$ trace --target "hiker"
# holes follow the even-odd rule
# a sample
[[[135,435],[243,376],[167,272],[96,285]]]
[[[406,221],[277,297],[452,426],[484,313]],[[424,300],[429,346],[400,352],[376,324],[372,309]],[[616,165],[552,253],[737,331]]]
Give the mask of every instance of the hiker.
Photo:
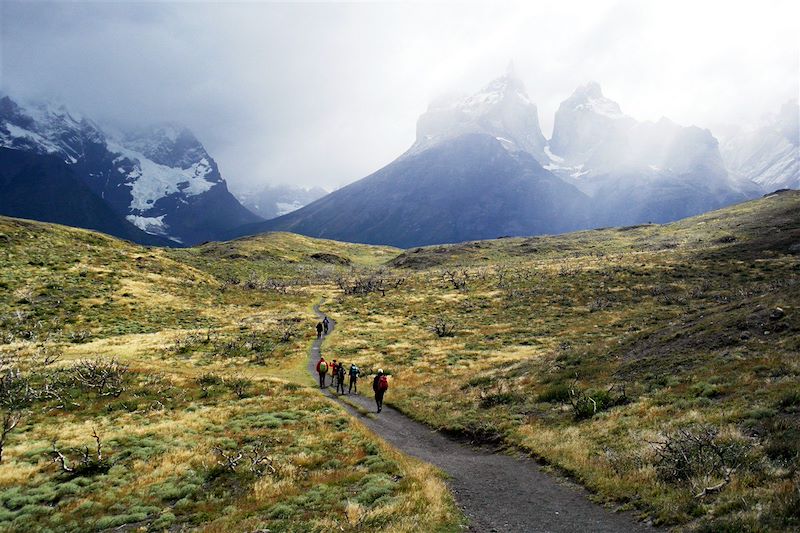
[[[326,315],[322,322],[323,326],[323,331],[326,336],[329,332],[330,322],[327,316]]]
[[[338,365],[337,360],[333,359],[330,370],[331,370],[331,385],[332,385],[336,387],[337,386],[336,381],[338,374]]]
[[[379,414],[382,410],[382,407],[384,395],[388,387],[388,377],[384,374],[382,369],[379,369],[378,372],[373,381],[373,388],[375,395],[375,399],[377,407],[377,411]]]
[[[316,326],[317,338],[319,338],[322,336],[323,326],[322,322],[318,322]]]
[[[357,394],[357,381],[359,374],[360,370],[355,364],[351,364],[349,371],[349,375],[350,379],[348,393],[352,393],[354,389]]]
[[[337,367],[337,386],[336,391],[338,395],[340,388],[341,390],[341,394],[345,393],[344,389],[344,385],[345,373],[344,363],[339,363]]]
[[[316,369],[319,375],[320,388],[325,388],[325,377],[327,373],[328,369],[328,365],[323,356],[319,356],[321,357],[316,366]]]

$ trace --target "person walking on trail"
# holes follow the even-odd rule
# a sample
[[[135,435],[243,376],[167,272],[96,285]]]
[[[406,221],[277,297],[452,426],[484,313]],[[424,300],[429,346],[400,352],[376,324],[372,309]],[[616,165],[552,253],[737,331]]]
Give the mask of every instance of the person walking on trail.
[[[328,364],[325,360],[321,355],[319,360],[316,366],[316,370],[319,375],[320,388],[325,388],[325,379],[328,369]]]
[[[331,366],[331,385],[335,387],[338,389],[336,381],[338,376],[338,369],[339,363],[338,365],[337,360],[333,359]]]
[[[345,372],[344,363],[339,363],[337,366],[337,386],[336,390],[337,394],[341,388],[341,394],[345,393],[344,387],[345,385]]]
[[[317,338],[319,338],[322,336],[323,326],[322,322],[318,322],[316,326]]]
[[[330,321],[326,315],[322,322],[323,326],[323,332],[326,336],[328,334],[330,325]]]
[[[388,379],[381,368],[378,372],[373,381],[373,390],[375,394],[375,399],[377,407],[377,411],[379,414],[382,410],[383,401],[385,393],[388,389]]]
[[[352,393],[354,389],[357,394],[357,381],[359,374],[360,370],[355,364],[351,364],[349,371],[349,388],[348,393]]]

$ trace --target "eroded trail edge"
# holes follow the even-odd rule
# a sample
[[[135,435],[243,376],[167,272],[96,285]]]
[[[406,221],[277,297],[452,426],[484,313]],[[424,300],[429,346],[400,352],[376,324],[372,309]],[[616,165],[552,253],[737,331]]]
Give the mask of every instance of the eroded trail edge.
[[[329,388],[323,389],[325,394],[335,399],[376,434],[403,452],[437,466],[448,475],[447,483],[459,506],[469,519],[469,530],[479,532],[652,532],[656,529],[640,522],[628,513],[616,513],[590,501],[587,492],[577,485],[544,472],[539,464],[527,457],[494,453],[489,450],[473,447],[457,442],[385,405],[379,415],[364,415],[375,411],[370,379],[359,380],[363,394],[344,395],[347,401],[343,401]],[[326,336],[314,340],[310,351],[307,369],[318,384],[316,365]],[[320,320],[326,316],[316,304],[314,310]],[[335,327],[335,321],[329,317],[331,332]]]

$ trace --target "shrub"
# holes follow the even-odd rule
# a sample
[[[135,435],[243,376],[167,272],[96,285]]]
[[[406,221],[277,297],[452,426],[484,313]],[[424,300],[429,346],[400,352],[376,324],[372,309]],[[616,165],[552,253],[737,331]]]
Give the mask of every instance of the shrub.
[[[553,384],[537,396],[537,400],[540,402],[555,403],[567,403],[570,399],[570,389],[568,385],[564,384]]]
[[[717,428],[705,425],[696,425],[678,429],[665,437],[664,441],[653,444],[658,459],[655,465],[659,478],[666,482],[676,484],[689,484],[695,489],[703,487],[698,497],[721,490],[730,480],[730,475],[747,462],[750,454],[750,446],[741,441],[721,437]],[[709,480],[721,480],[718,484],[705,486]]]
[[[454,322],[442,317],[440,317],[431,325],[430,330],[440,338],[447,337],[451,337],[455,335],[455,324]]]

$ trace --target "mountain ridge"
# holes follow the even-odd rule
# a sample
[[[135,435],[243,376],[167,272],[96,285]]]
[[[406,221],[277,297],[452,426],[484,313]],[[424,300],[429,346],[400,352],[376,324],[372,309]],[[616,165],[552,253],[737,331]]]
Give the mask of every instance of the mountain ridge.
[[[71,112],[66,107],[43,103],[21,105],[5,95],[0,100],[0,146],[40,155],[51,155],[61,158],[88,187],[121,218],[148,234],[168,239],[176,245],[190,244],[218,238],[221,231],[259,220],[258,216],[247,210],[230,194],[215,162],[199,141],[188,129],[170,124],[156,126],[112,136],[91,120]],[[35,191],[30,191],[35,195],[27,202],[36,203]]]

